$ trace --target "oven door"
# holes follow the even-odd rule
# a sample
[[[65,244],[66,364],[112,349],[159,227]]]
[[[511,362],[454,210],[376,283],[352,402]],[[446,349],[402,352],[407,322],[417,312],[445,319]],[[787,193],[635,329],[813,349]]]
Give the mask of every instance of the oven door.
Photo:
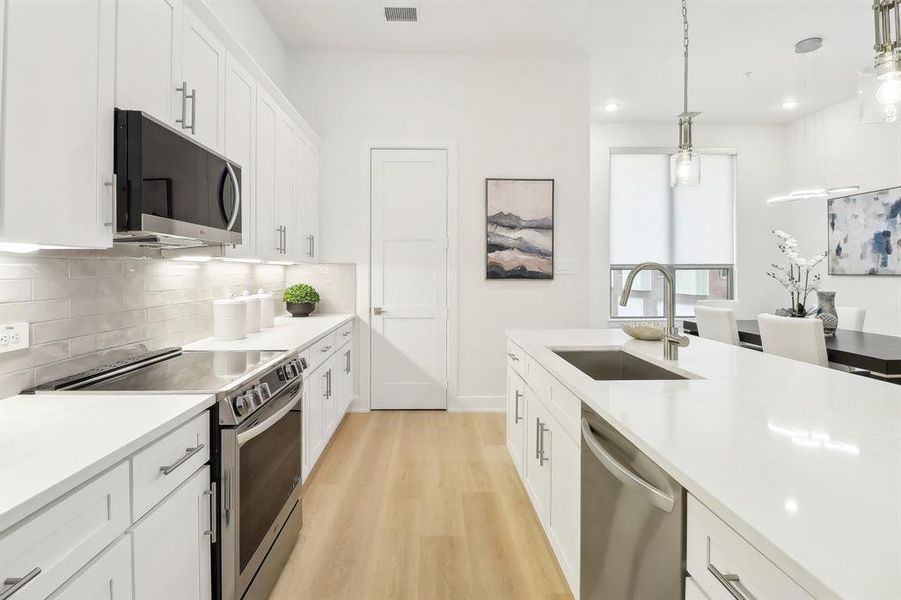
[[[222,475],[224,492],[222,518],[223,539],[222,556],[223,598],[241,598],[256,574],[283,526],[300,502],[302,420],[300,403],[302,388],[299,383],[288,387],[249,420],[237,427],[222,430]]]

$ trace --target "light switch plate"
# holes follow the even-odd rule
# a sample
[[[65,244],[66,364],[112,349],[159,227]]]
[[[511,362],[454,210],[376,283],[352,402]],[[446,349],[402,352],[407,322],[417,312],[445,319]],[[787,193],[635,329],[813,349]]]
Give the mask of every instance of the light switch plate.
[[[0,353],[10,352],[28,348],[30,344],[29,331],[29,324],[25,322],[13,323],[0,325]]]
[[[576,269],[575,265],[572,261],[560,260],[555,260],[554,269],[555,274],[561,275],[566,274],[576,274]]]

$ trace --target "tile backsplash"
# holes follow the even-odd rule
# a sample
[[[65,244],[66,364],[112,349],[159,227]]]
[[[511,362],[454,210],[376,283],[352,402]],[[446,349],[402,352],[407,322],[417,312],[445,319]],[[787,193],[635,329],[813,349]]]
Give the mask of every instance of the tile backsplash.
[[[316,264],[314,265],[294,265],[287,267],[286,276],[286,285],[292,285],[298,283],[306,283],[312,285],[319,292],[321,299],[317,306],[314,314],[354,313],[355,309],[356,272],[354,264]]]
[[[0,323],[30,322],[31,345],[28,349],[0,355],[0,398],[16,394],[23,389],[109,362],[110,351],[152,349],[183,345],[212,335],[212,301],[232,293],[238,294],[245,288],[280,292],[285,284],[285,266],[212,261],[205,263],[117,256],[107,253],[72,251],[43,251],[36,254],[0,254]],[[284,311],[279,292],[276,313]]]

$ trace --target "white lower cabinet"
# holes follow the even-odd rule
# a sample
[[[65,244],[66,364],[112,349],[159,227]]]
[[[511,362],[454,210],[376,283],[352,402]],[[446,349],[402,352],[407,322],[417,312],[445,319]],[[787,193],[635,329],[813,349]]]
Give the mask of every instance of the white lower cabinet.
[[[211,541],[215,526],[212,509],[212,493],[210,485],[210,467],[206,465],[200,469],[175,491],[156,506],[131,529],[134,553],[134,600],[153,600],[163,598],[177,598],[181,600],[207,600],[211,593]]]
[[[321,377],[322,367],[304,373],[304,387],[302,399],[303,434],[304,438],[302,445],[303,451],[302,472],[304,481],[312,470],[322,450],[323,444],[322,428]]]
[[[53,600],[129,600],[133,599],[132,556],[129,536],[124,536],[90,563],[70,581],[50,597]]]
[[[538,374],[541,392],[537,391],[520,377],[520,368],[526,356],[520,352],[514,364],[508,363],[507,418],[507,444],[512,460],[522,479],[536,513],[574,596],[579,597],[580,525],[580,493],[581,481],[580,444],[560,423],[552,407],[551,398],[559,384],[546,373]],[[531,371],[541,368],[532,362],[529,367],[530,375],[537,375]]]
[[[685,600],[710,600],[709,598],[697,584],[692,577],[685,577]]]

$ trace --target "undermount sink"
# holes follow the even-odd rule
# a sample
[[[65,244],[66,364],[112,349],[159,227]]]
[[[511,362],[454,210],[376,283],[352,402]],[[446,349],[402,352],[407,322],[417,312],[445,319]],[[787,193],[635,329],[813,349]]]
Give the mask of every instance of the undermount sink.
[[[687,378],[619,350],[553,350],[553,352],[596,381],[608,380],[683,380]]]

